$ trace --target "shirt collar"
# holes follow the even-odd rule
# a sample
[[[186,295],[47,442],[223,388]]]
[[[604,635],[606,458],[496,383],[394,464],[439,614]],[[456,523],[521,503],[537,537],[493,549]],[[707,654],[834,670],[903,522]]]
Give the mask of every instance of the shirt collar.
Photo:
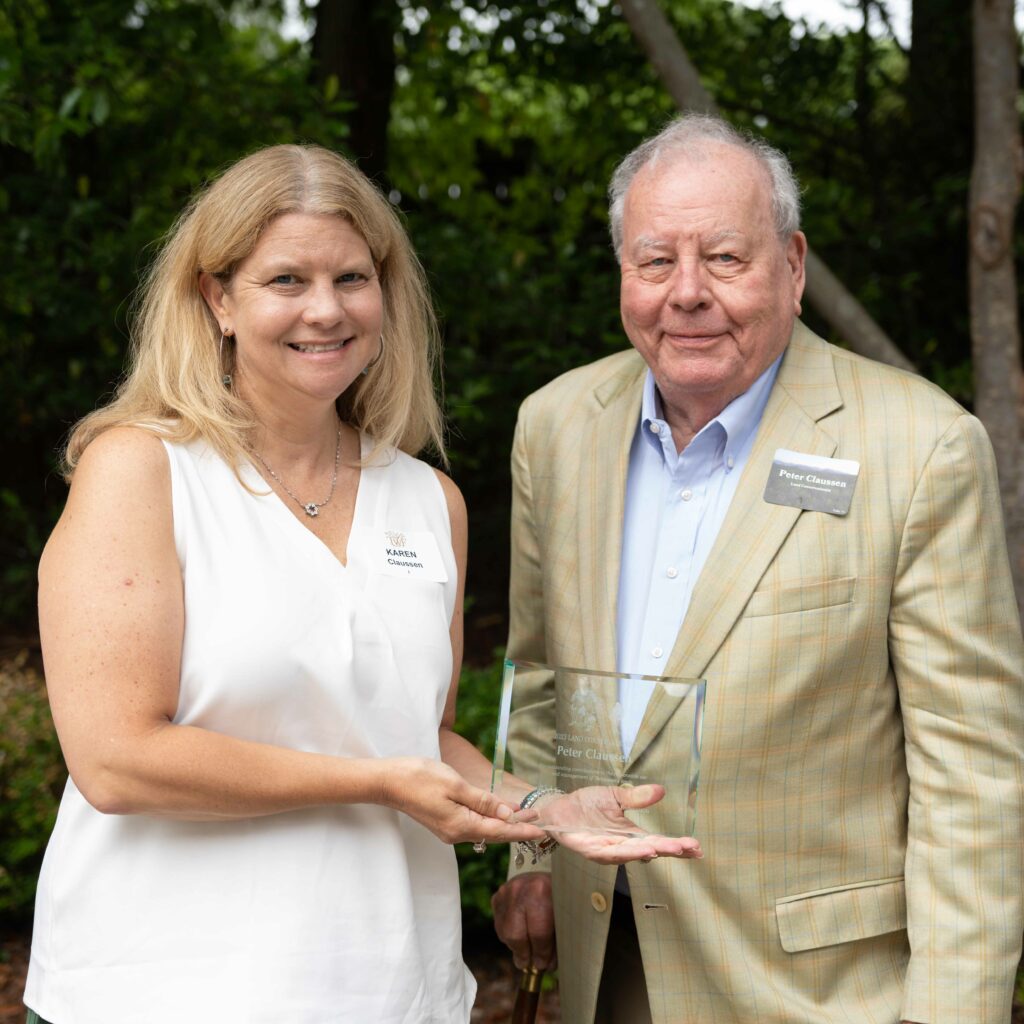
[[[759,425],[782,360],[781,354],[755,381],[748,390],[733,400],[695,436],[694,441],[706,432],[714,431],[724,434],[723,454],[728,464],[745,445]],[[644,381],[640,421],[641,433],[650,445],[664,457],[663,445],[670,442],[670,429],[664,417],[652,370],[648,368]],[[658,431],[652,431],[651,423],[658,425]]]

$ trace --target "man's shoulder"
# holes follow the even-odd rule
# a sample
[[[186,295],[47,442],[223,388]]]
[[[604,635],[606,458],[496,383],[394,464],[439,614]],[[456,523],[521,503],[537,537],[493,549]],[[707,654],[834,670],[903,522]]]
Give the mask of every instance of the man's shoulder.
[[[907,400],[914,404],[920,403],[945,409],[952,416],[962,415],[966,410],[953,398],[937,384],[914,372],[891,366],[830,344],[837,371],[837,376],[877,390],[906,396]]]
[[[968,413],[955,400],[936,384],[917,374],[885,364],[824,341],[800,324],[790,343],[792,363],[818,363],[810,373],[797,369],[780,375],[780,383],[794,392],[805,387],[807,400],[813,402],[815,393],[821,395],[826,389],[825,374],[820,373],[820,357],[825,355],[839,398],[839,405],[847,411],[875,418],[882,416],[886,422],[927,419],[940,429]]]
[[[523,404],[524,411],[559,410],[564,413],[568,408],[579,404],[606,403],[622,391],[637,386],[642,380],[647,366],[635,349],[630,348],[568,371],[560,375],[527,397]]]

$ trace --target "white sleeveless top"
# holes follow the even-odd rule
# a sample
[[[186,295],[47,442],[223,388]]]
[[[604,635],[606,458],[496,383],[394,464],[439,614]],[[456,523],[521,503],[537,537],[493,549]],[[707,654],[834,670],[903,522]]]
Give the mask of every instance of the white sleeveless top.
[[[69,779],[40,877],[25,1003],[52,1024],[466,1024],[476,987],[462,960],[459,893],[454,852],[412,819],[379,805],[328,806],[228,822],[184,822],[144,816],[107,816],[92,809]],[[242,473],[257,495],[242,488],[231,469],[203,443],[165,444],[171,464],[174,534],[184,582],[185,626],[177,722],[276,745],[343,757],[439,756],[438,731],[452,670],[449,630],[457,579],[445,496],[432,468],[404,454],[390,450],[361,473],[346,567],[298,520],[249,465]],[[385,575],[375,560],[388,532],[434,535],[448,582]]]

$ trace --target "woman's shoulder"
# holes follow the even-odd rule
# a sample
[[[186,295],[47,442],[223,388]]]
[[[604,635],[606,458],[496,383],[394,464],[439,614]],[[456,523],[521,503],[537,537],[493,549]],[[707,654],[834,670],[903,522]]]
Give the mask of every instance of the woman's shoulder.
[[[170,467],[162,441],[154,431],[139,426],[117,426],[104,431],[91,441],[82,453],[74,472],[65,513],[84,525],[95,519],[154,521],[169,513],[171,502]]]
[[[367,468],[388,469],[403,475],[417,487],[436,494],[439,489],[453,530],[464,528],[467,520],[467,508],[462,494],[458,486],[446,473],[422,459],[395,447],[377,443],[370,435],[362,434],[362,455]]]
[[[133,491],[147,483],[167,480],[169,475],[168,463],[159,425],[140,424],[113,427],[97,435],[84,450],[77,464],[72,481],[72,490],[84,483],[94,485],[106,482],[134,482]]]
[[[73,484],[84,470],[86,475],[101,477],[138,474],[140,478],[152,481],[169,479],[175,465],[215,458],[219,461],[225,461],[211,442],[201,436],[182,430],[178,422],[166,420],[153,420],[108,428],[92,440],[81,455],[75,469]]]
[[[160,437],[143,427],[119,426],[104,431],[92,440],[83,452],[75,469],[65,509],[46,546],[40,566],[41,575],[50,563],[68,564],[91,563],[102,557],[121,558],[124,552],[155,548],[172,541],[171,492],[169,465]]]
[[[448,475],[436,467],[430,467],[441,487],[441,490],[448,508],[449,516],[453,523],[460,521],[465,523],[467,516],[467,509],[465,501],[460,489]]]

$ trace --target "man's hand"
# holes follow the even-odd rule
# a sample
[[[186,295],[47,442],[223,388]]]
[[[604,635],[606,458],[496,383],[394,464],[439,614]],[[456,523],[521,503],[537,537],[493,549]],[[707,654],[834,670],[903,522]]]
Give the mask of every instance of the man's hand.
[[[673,837],[651,834],[627,817],[626,811],[651,806],[664,798],[665,790],[662,785],[649,784],[637,787],[591,786],[579,789],[568,795],[548,796],[534,804],[532,809],[538,810],[543,827],[556,837],[563,846],[597,863],[620,864],[636,861],[649,861],[658,857],[701,858],[703,854],[698,840],[691,837]]]
[[[557,963],[550,873],[542,872],[527,872],[510,879],[491,897],[497,935],[512,951],[514,963],[519,970],[533,967],[542,970],[553,970]]]

